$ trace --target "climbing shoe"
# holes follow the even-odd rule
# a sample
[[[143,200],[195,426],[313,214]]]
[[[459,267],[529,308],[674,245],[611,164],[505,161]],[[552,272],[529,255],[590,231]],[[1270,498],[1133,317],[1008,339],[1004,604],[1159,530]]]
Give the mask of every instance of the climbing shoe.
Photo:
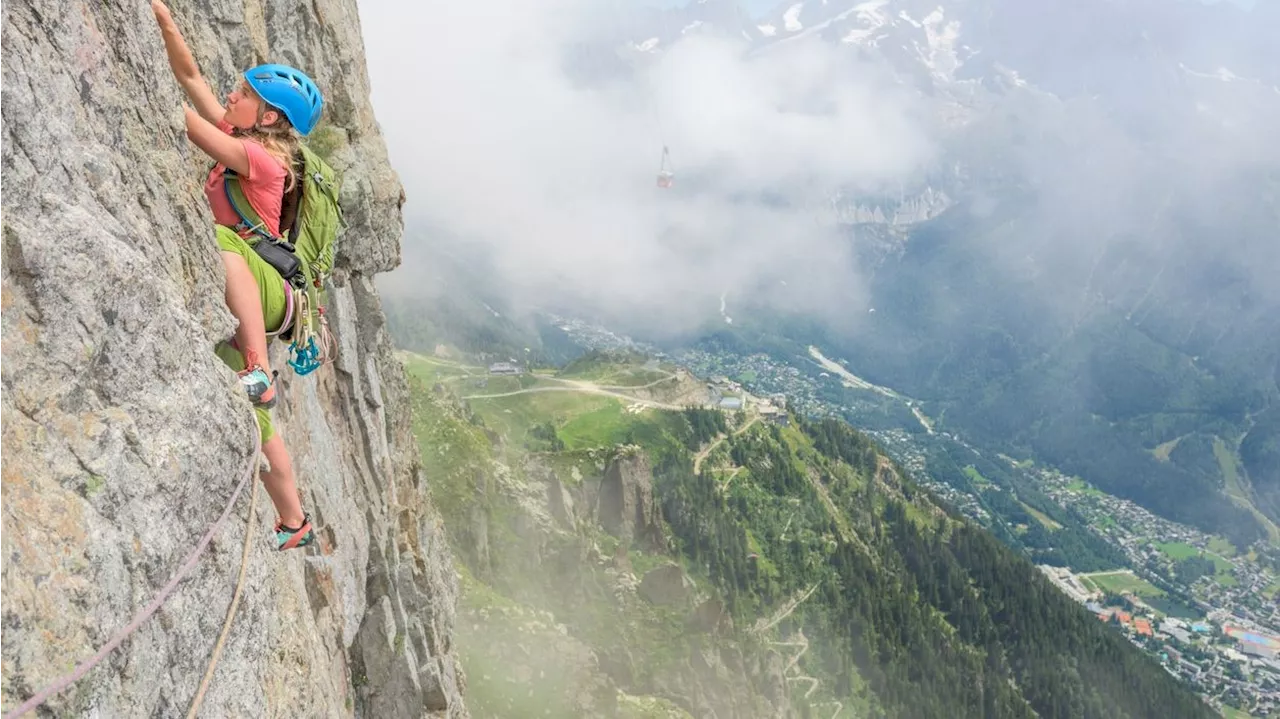
[[[238,373],[242,386],[255,406],[270,409],[276,404],[276,395],[273,381],[275,373],[268,375],[264,369],[255,361],[256,357],[252,353],[248,353],[246,369]]]
[[[304,520],[301,527],[297,528],[287,527],[279,520],[275,527],[277,550],[281,551],[308,546],[315,542],[315,537],[309,515],[304,515]]]

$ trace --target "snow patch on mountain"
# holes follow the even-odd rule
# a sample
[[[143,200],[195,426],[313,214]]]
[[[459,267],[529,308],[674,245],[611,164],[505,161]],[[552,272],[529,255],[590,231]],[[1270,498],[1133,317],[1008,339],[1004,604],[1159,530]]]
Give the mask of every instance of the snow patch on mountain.
[[[933,219],[954,205],[956,201],[943,190],[926,185],[921,190],[909,195],[905,193],[891,200],[871,200],[838,192],[831,197],[831,208],[836,222],[848,225],[869,224],[886,225],[902,228]]]
[[[1241,77],[1226,67],[1219,67],[1216,71],[1208,73],[1196,71],[1192,69],[1180,62],[1178,67],[1191,76],[1208,79],[1216,79],[1227,83],[1240,81],[1258,84],[1262,84],[1260,80]]]
[[[923,23],[929,48],[927,53],[921,51],[921,60],[935,76],[944,79],[952,79],[956,70],[961,66],[956,50],[956,42],[960,33],[960,23],[956,21],[946,21],[943,7],[939,7],[923,19]]]
[[[851,12],[855,15],[855,19],[858,25],[850,29],[842,38],[842,42],[856,44],[868,44],[864,42],[869,38],[873,38],[879,30],[889,23],[889,19],[882,9],[888,4],[888,0],[869,0],[854,7]],[[883,38],[884,34],[874,38],[871,44]],[[843,13],[842,18],[851,13]]]
[[[800,14],[804,7],[804,2],[794,4],[787,9],[783,16],[784,26],[788,32],[798,32],[804,28],[799,19]]]

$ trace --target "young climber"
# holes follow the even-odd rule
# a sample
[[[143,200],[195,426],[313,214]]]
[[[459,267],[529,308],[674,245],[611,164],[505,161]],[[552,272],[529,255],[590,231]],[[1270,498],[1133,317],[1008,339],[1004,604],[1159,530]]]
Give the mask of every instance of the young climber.
[[[309,134],[319,117],[322,104],[320,91],[305,73],[283,65],[261,65],[245,72],[223,107],[201,74],[196,63],[163,0],[152,0],[152,8],[160,28],[172,70],[195,109],[184,103],[187,137],[215,162],[203,185],[214,217],[216,237],[226,275],[226,304],[239,323],[232,343],[220,343],[216,353],[236,372],[256,411],[261,428],[262,450],[271,465],[262,478],[279,516],[275,529],[277,550],[308,546],[315,539],[309,516],[302,509],[288,450],[272,425],[270,411],[276,400],[275,374],[269,365],[267,333],[280,330],[286,315],[286,286],[278,271],[260,257],[245,239],[252,235],[232,206],[224,186],[224,173],[229,169],[239,176],[242,189],[270,233],[278,236],[284,191],[298,181],[292,160],[298,148],[298,133]]]

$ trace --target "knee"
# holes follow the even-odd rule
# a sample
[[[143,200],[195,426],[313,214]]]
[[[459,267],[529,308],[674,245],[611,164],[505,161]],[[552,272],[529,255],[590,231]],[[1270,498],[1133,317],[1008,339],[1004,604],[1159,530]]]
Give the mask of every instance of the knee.
[[[278,430],[273,430],[273,434],[262,446],[262,452],[266,455],[268,460],[275,466],[290,463],[291,459],[282,437]]]

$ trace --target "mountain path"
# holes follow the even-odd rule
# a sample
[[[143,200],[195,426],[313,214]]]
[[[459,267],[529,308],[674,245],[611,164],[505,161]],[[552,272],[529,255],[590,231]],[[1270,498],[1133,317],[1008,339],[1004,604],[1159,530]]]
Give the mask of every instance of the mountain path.
[[[730,437],[735,437],[740,435],[759,421],[760,415],[755,415],[749,421],[729,435],[720,434],[714,441],[696,455],[694,461],[694,475],[698,474],[702,463],[712,451],[724,441]]]
[[[610,397],[650,407],[678,411],[685,409],[685,407],[632,396],[598,386],[588,382],[557,379],[553,381],[568,383],[570,386],[536,387],[502,393],[469,395],[462,398],[466,400],[481,399],[495,399],[536,393],[555,392],[578,392]]]
[[[799,666],[799,662],[809,649],[809,642],[802,628],[785,641],[773,641],[769,643],[774,646],[799,648],[797,652],[788,660],[783,670],[785,680],[792,682],[807,682],[809,687],[802,697],[807,701],[820,685],[820,680],[812,676],[803,673]],[[813,707],[835,704],[836,708],[829,719],[836,719],[843,710],[843,703],[839,701],[833,701],[809,705]]]
[[[786,618],[815,592],[819,585],[815,583],[799,597],[799,593],[786,603],[779,608],[770,619],[766,620],[762,618],[758,620],[754,628],[755,633],[760,634],[771,629]]]

